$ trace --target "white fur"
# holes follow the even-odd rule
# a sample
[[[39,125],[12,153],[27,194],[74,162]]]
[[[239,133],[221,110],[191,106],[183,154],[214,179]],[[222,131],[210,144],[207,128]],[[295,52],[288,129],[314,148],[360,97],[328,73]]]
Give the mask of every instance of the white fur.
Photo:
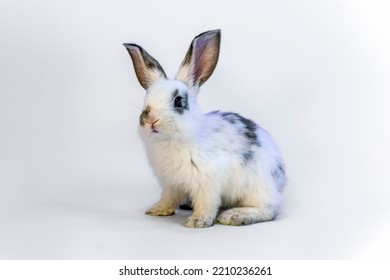
[[[150,208],[146,213],[150,215],[162,216],[173,215],[179,205],[190,199],[194,210],[193,214],[186,220],[185,227],[207,227],[212,225],[216,220],[220,223],[228,225],[240,225],[272,220],[278,213],[282,203],[281,190],[286,181],[283,162],[277,147],[272,138],[263,128],[257,127],[256,134],[261,144],[248,146],[247,138],[239,130],[244,128],[244,123],[232,123],[223,118],[222,113],[216,113],[204,114],[198,106],[196,100],[199,88],[195,86],[186,84],[193,77],[184,77],[191,74],[188,70],[188,65],[182,65],[183,69],[179,70],[180,75],[174,80],[160,79],[149,86],[145,97],[144,108],[149,108],[148,115],[145,119],[145,124],[140,126],[139,131],[145,145],[150,164],[162,187],[162,196],[159,202]],[[187,93],[189,109],[180,114],[172,108],[172,93],[176,91]],[[249,148],[253,155],[251,159],[244,163],[243,155]],[[271,175],[279,166],[283,166],[283,172],[276,176]],[[218,216],[218,211],[224,208],[230,208],[221,212]]]

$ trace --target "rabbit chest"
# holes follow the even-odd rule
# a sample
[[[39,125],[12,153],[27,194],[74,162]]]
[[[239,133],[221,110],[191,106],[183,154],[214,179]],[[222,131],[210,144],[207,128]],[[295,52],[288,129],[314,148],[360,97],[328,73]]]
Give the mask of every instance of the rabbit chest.
[[[218,150],[186,144],[174,141],[170,142],[153,143],[147,150],[148,157],[154,172],[163,185],[170,184],[168,185],[187,186],[200,185],[211,180],[217,182],[227,180],[226,175],[230,164],[228,156],[221,155],[217,156],[215,154]]]

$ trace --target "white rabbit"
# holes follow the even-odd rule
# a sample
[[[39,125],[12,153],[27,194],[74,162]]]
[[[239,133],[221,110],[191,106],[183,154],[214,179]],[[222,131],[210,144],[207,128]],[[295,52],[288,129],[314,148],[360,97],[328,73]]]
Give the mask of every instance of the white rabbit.
[[[278,215],[282,202],[282,189],[286,181],[284,164],[277,147],[270,135],[252,121],[235,113],[215,111],[204,114],[197,104],[197,96],[200,88],[212,74],[218,61],[221,34],[220,30],[211,30],[203,33],[194,38],[175,78],[168,79],[161,65],[141,47],[135,44],[124,44],[132,59],[137,78],[146,92],[143,111],[140,117],[140,134],[144,142],[150,163],[163,189],[161,200],[145,212],[149,215],[158,216],[173,215],[180,204],[190,201],[194,211],[184,224],[187,227],[196,228],[211,227],[215,221],[227,225],[243,225],[272,220]]]

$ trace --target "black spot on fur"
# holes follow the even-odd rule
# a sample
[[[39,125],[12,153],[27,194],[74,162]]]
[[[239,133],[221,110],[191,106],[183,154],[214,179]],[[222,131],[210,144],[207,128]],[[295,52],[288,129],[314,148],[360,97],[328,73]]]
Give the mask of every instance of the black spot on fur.
[[[146,106],[146,107],[143,111],[140,116],[140,125],[143,126],[145,125],[145,118],[147,118],[150,111],[150,107],[148,106]]]
[[[213,115],[218,114],[221,112],[219,110],[216,110],[212,111],[206,114],[209,115]]]
[[[255,156],[255,152],[253,146],[261,147],[261,142],[257,134],[257,130],[258,126],[254,122],[249,119],[245,118],[240,115],[236,113],[230,112],[221,112],[217,110],[208,113],[208,115],[217,115],[221,116],[223,120],[224,120],[232,125],[237,128],[237,133],[243,136],[246,146],[246,151],[242,155],[242,164],[245,165],[250,161],[254,160]]]
[[[179,94],[179,90],[177,89],[176,88],[172,94],[172,99],[173,99]]]
[[[285,170],[283,166],[279,163],[277,166],[271,173],[274,179],[278,179],[284,176],[285,176]]]
[[[223,118],[224,119],[230,123],[233,124],[235,124],[239,118],[236,113],[223,113],[221,114]]]
[[[183,114],[185,110],[189,110],[188,97],[188,93],[186,92],[182,94],[179,94],[179,90],[177,88],[172,94],[172,105],[175,111],[180,114]]]
[[[222,113],[221,114],[222,118],[232,124],[235,124],[239,122],[243,124],[244,125],[244,129],[243,134],[245,136],[248,141],[250,145],[261,146],[261,143],[256,132],[257,128],[257,126],[252,120],[245,118],[240,115],[236,113],[228,112],[224,112]]]
[[[248,151],[244,153],[243,154],[244,163],[243,161],[244,165],[245,164],[250,161],[253,160],[254,156],[254,152],[252,151]]]

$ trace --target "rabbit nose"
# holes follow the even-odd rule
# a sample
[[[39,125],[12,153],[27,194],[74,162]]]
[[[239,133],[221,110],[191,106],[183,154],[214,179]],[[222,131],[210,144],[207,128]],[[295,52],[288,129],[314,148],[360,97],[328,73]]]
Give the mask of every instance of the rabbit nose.
[[[154,126],[156,126],[158,121],[160,120],[158,119],[155,120],[151,122],[151,126],[152,130],[155,130],[156,127]]]
[[[159,120],[159,118],[157,114],[153,110],[152,111],[150,106],[146,106],[140,116],[140,124],[141,126],[145,126],[145,124],[148,124],[152,126],[152,128],[154,128]]]

